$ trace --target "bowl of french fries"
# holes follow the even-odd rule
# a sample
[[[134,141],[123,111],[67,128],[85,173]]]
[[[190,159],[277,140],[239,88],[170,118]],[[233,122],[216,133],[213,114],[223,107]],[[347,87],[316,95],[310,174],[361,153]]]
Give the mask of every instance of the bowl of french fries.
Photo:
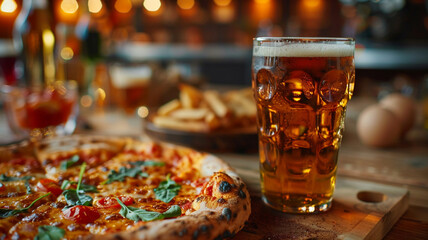
[[[145,125],[145,130],[148,135],[156,140],[165,141],[188,146],[201,150],[222,152],[233,151],[247,152],[257,150],[257,141],[256,118],[257,111],[251,88],[247,88],[227,91],[211,90],[201,90],[186,84],[179,84],[179,97],[168,102],[161,106],[150,116],[149,120]]]

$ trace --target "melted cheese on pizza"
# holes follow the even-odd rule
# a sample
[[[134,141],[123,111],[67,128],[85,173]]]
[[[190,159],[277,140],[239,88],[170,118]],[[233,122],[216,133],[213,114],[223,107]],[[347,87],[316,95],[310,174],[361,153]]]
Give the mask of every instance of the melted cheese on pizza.
[[[40,145],[38,149],[38,156],[39,164],[29,168],[25,161],[7,170],[7,174],[14,177],[25,176],[33,176],[29,182],[31,186],[31,193],[27,193],[28,189],[24,180],[12,182],[0,182],[0,208],[7,209],[17,209],[29,206],[36,198],[48,192],[53,193],[48,197],[44,198],[27,211],[14,216],[0,219],[0,229],[4,235],[0,237],[21,238],[33,238],[39,227],[46,225],[56,226],[65,230],[65,238],[74,239],[89,234],[104,234],[129,230],[141,225],[123,216],[119,213],[121,209],[115,198],[122,199],[125,205],[136,208],[162,213],[174,205],[180,206],[184,215],[192,212],[192,203],[201,191],[202,187],[209,179],[201,176],[199,172],[201,161],[205,155],[189,149],[164,148],[160,145],[153,143],[144,143],[133,141],[126,141],[126,145],[121,141],[101,142],[97,140],[89,143],[80,143],[73,142],[69,145],[62,142],[54,142],[49,145]],[[81,192],[92,198],[91,206],[86,206],[70,217],[70,207],[62,191],[59,187],[67,181],[66,189],[75,189],[79,180],[81,165],[85,162],[87,166],[81,180],[81,184],[96,186],[97,192]],[[180,189],[170,202],[164,202],[156,198],[155,190],[160,184],[168,179],[173,180],[176,184],[180,185]],[[69,160],[74,156],[79,156],[79,161],[64,168],[61,163]],[[79,214],[84,214],[85,209],[96,216],[86,222]],[[9,165],[10,161],[1,161],[0,169]],[[44,170],[45,176],[40,174]]]

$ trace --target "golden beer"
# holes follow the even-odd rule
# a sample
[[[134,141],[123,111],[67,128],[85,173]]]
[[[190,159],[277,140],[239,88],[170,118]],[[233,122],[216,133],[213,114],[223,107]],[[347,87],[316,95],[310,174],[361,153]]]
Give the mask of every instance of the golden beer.
[[[126,113],[131,114],[135,112],[138,107],[147,105],[149,100],[150,83],[152,76],[152,69],[148,66],[142,65],[144,66],[111,66],[111,76],[112,80],[111,89],[113,99],[118,106],[123,109]]]
[[[265,203],[274,208],[286,212],[300,213],[325,211],[330,208],[335,185],[338,153],[342,137],[347,102],[351,98],[354,86],[355,73],[354,66],[354,41],[350,39],[328,39],[264,38],[256,38],[254,42],[252,74],[252,83],[257,104],[261,183],[262,197]]]

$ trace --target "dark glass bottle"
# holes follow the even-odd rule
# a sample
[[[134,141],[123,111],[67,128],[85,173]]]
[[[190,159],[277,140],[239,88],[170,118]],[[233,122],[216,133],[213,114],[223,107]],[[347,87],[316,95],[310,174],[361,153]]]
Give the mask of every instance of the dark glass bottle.
[[[55,80],[55,43],[54,22],[52,14],[52,2],[45,0],[23,0],[23,4],[22,9],[16,20],[13,33],[14,45],[19,54],[16,67],[18,80],[23,84],[34,86],[50,84]]]

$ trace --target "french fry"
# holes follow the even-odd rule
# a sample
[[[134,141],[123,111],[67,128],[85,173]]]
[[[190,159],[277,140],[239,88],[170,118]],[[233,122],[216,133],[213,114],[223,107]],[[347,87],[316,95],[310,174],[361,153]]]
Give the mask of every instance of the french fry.
[[[179,86],[180,90],[179,99],[172,100],[159,108],[157,115],[153,118],[153,122],[157,127],[192,132],[207,132],[217,130],[222,130],[249,127],[254,125],[257,112],[256,105],[253,98],[253,93],[251,88],[233,91],[221,94],[217,91],[201,91],[189,85],[182,84]]]
[[[213,112],[209,111],[205,118],[205,121],[209,127],[210,130],[212,130],[216,129],[221,126],[221,122],[220,121]]]
[[[253,116],[255,117],[257,113],[256,104],[253,98],[253,94],[250,88],[246,89],[245,89],[237,91],[232,91],[228,93],[225,97],[227,100],[227,104],[233,111],[238,117],[247,116],[251,117]]]
[[[229,110],[222,100],[221,99],[217,91],[205,91],[203,94],[205,100],[214,112],[218,117],[226,117],[227,113],[228,115]]]
[[[228,103],[227,101],[227,106],[230,108],[233,113],[234,116],[238,117],[242,117],[246,115],[247,113],[240,103],[235,101],[229,101]]]
[[[180,84],[179,86],[180,92],[179,96],[180,100],[181,103],[184,108],[197,108],[203,97],[201,92],[197,89],[189,85],[185,84]]]
[[[250,99],[243,97],[233,97],[229,103],[231,105],[227,105],[229,106],[239,113],[238,115],[243,116],[255,116],[257,112],[256,106],[255,102],[251,99]]]
[[[153,122],[157,127],[162,128],[166,128],[178,130],[182,131],[197,132],[208,132],[209,128],[205,122],[201,121],[185,121],[163,116],[156,116],[158,117],[154,117]]]
[[[170,116],[173,118],[185,120],[204,120],[207,115],[209,111],[207,108],[198,108],[190,109],[185,108],[181,109],[178,109],[170,113]]]
[[[175,99],[165,104],[160,107],[159,108],[157,112],[159,115],[163,116],[167,115],[173,111],[179,109],[181,106],[181,104],[179,100],[177,99]]]

